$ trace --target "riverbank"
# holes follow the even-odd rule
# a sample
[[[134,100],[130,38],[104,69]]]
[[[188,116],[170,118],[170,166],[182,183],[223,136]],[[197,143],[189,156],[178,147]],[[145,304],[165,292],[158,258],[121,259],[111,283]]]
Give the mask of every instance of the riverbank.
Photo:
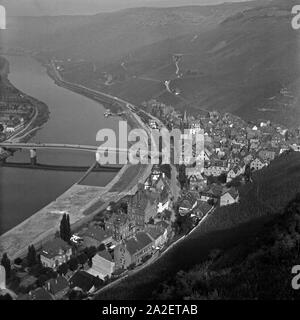
[[[33,215],[23,222],[7,232],[0,237],[0,254],[7,252],[11,259],[26,254],[28,245],[33,244],[38,247],[52,237],[59,228],[62,214],[68,211],[73,229],[75,229],[93,219],[94,216],[107,207],[111,201],[118,201],[127,195],[134,194],[137,189],[138,182],[144,182],[151,172],[152,165],[141,165],[135,166],[129,165],[125,165],[110,183],[104,187],[96,187],[85,185],[80,185],[80,180],[55,200]],[[100,100],[104,95],[100,92],[81,87],[68,83],[65,87],[69,90],[85,95],[91,99],[92,96],[98,96]],[[140,118],[128,109],[126,113],[136,127],[145,125]],[[121,103],[114,97],[106,96],[106,99],[110,99],[116,103]],[[127,103],[122,101],[122,107],[126,108]]]
[[[7,60],[3,56],[4,64],[0,71],[2,85],[9,88],[15,92],[22,103],[27,103],[34,107],[34,111],[33,115],[29,121],[23,125],[20,129],[7,139],[7,141],[26,142],[30,140],[35,134],[48,120],[50,116],[50,112],[48,106],[44,103],[40,101],[35,98],[30,96],[16,88],[9,80],[9,64]],[[3,151],[0,155],[0,159],[3,159],[11,155],[11,153]]]

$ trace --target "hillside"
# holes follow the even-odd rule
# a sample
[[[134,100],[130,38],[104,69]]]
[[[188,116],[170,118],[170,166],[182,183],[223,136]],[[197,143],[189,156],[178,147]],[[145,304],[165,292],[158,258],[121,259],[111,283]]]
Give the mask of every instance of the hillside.
[[[240,188],[240,203],[230,206],[217,209],[201,226],[200,229],[203,233],[217,230],[223,230],[251,220],[265,216],[271,216],[283,210],[287,204],[292,200],[296,193],[300,193],[300,154],[295,152],[284,153],[267,167],[253,174],[253,183],[247,184]]]
[[[182,109],[188,106],[190,111],[194,113],[199,109],[228,111],[236,114],[247,120],[260,119],[267,119],[287,125],[300,126],[299,91],[299,71],[298,46],[300,33],[295,31],[291,27],[291,7],[295,1],[277,1],[267,5],[245,10],[224,20],[217,28],[201,33],[194,33],[154,44],[138,50],[133,54],[127,68],[131,74],[138,74],[140,78],[157,79],[161,81],[172,79],[171,88],[180,88],[181,94],[177,97],[173,96],[165,91],[157,92],[159,99],[167,103],[175,104]],[[176,53],[182,55],[179,66],[182,77],[178,79],[175,74],[175,66],[171,56]],[[124,92],[125,97],[129,90],[125,87]]]
[[[291,9],[297,0],[266,0],[238,3],[232,3],[213,6],[193,6],[165,8],[136,8],[107,13],[102,13],[91,16],[21,17],[8,19],[8,30],[3,35],[2,48],[17,47],[33,50],[43,57],[55,57],[64,60],[64,76],[68,79],[126,98],[137,104],[153,97],[182,109],[188,108],[191,113],[197,113],[198,109],[228,111],[236,114],[247,120],[266,119],[289,126],[300,126],[299,92],[300,74],[298,51],[299,33],[291,28]],[[166,91],[164,80],[171,80],[170,89],[180,89],[180,95],[176,96]],[[173,54],[180,56],[178,64],[179,70],[177,76]],[[105,73],[110,75],[112,80],[108,85]]]
[[[120,96],[138,104],[153,97],[182,109],[188,108],[190,112],[196,114],[199,109],[227,111],[238,115],[247,120],[265,119],[289,126],[300,126],[299,92],[300,76],[298,53],[299,33],[291,28],[291,9],[297,0],[273,0],[226,4],[214,6],[195,6],[172,8],[142,8],[128,9],[111,13],[103,13],[92,16],[70,17],[27,17],[9,20],[9,31],[5,36],[5,46],[29,48],[39,52],[41,56],[56,57],[63,60],[63,77]],[[164,80],[171,80],[170,89],[180,89],[180,95],[176,96],[166,91]],[[173,58],[175,54],[180,58],[178,64],[179,70],[177,76],[175,63]],[[110,75],[112,80],[108,84],[105,73]],[[72,57],[71,63],[66,61]]]
[[[185,296],[195,298],[214,298],[214,289],[218,289],[215,298],[222,297],[233,298],[238,295],[238,291],[233,292],[231,297],[228,292],[230,285],[242,286],[243,273],[238,274],[235,282],[235,269],[231,270],[232,278],[228,278],[228,284],[225,279],[229,276],[224,265],[226,261],[232,263],[232,269],[236,263],[243,264],[241,268],[250,273],[253,266],[245,260],[252,251],[262,255],[263,261],[265,254],[269,260],[268,248],[272,248],[274,235],[278,230],[273,226],[272,221],[280,225],[282,216],[285,228],[294,228],[296,224],[286,217],[295,202],[299,207],[299,196],[295,199],[300,190],[300,154],[292,152],[284,155],[277,159],[267,168],[257,173],[253,184],[246,186],[241,191],[241,203],[235,207],[233,206],[215,212],[196,232],[189,235],[185,240],[175,247],[163,257],[152,265],[123,281],[118,286],[100,294],[97,299],[132,299],[179,298],[176,294],[177,290],[181,294],[180,298]],[[192,291],[196,291],[198,284],[202,285],[201,279],[206,277],[206,269],[216,265],[211,262],[210,255],[216,248],[224,252],[229,252],[229,259],[224,255],[218,262],[221,269],[219,274],[210,273],[209,290],[205,291],[205,287],[192,295]],[[285,284],[290,282],[290,269],[296,260],[294,248],[290,251],[275,252],[281,254],[280,259],[286,257],[287,263],[281,267],[286,271],[289,268]],[[268,263],[273,269],[275,261],[265,260],[264,267],[259,266],[255,269],[258,275],[263,276],[259,271],[267,272]],[[197,266],[196,271],[190,271],[192,275],[197,277],[194,282],[189,282],[189,271]],[[285,241],[290,237],[284,232],[282,245],[286,245]],[[171,278],[172,280],[160,287],[160,283]],[[273,273],[268,276],[268,281],[276,278]],[[179,287],[181,277],[186,287]],[[257,246],[268,246],[261,252]],[[249,291],[249,295],[253,294],[257,291]],[[174,282],[174,276],[180,271],[176,278]],[[235,251],[238,257],[234,260]],[[242,268],[250,266],[248,270]],[[199,275],[199,270],[204,270]],[[296,246],[295,240],[292,246]],[[253,274],[251,279],[257,275]],[[298,222],[298,232],[300,231]],[[281,273],[281,282],[283,277]]]
[[[92,16],[26,17],[9,18],[7,31],[4,35],[4,44],[7,46],[28,48],[36,51],[40,51],[63,58],[80,58],[100,63],[111,63],[115,60],[120,59],[140,48],[161,41],[199,30],[203,31],[214,27],[227,17],[246,8],[250,8],[254,5],[236,3],[217,6],[196,6],[172,8],[137,8],[108,13],[102,13]]]
[[[248,299],[255,300],[267,300],[271,299],[280,300],[289,300],[300,299],[299,291],[293,290],[291,283],[294,276],[291,271],[292,267],[299,264],[300,215],[300,193],[286,206],[282,214],[269,223],[254,237],[238,244],[232,248],[224,251],[212,251],[209,259],[187,272],[181,271],[170,281],[162,283],[158,289],[153,294],[153,299],[165,299],[234,300]]]

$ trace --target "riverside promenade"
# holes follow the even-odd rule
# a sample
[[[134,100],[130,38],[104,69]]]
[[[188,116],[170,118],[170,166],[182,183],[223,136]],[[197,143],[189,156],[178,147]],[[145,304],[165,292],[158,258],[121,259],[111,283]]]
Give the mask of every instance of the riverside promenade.
[[[126,164],[122,168],[110,183],[104,187],[98,187],[79,184],[84,179],[81,179],[55,200],[23,222],[7,232],[0,236],[0,255],[6,252],[11,259],[25,255],[29,245],[33,244],[38,247],[53,237],[55,233],[59,228],[61,218],[64,213],[68,213],[73,228],[77,228],[93,219],[98,213],[106,208],[111,201],[119,201],[124,197],[136,193],[138,187],[138,183],[143,183],[151,173],[152,165],[136,165]],[[149,128],[132,110],[137,107],[128,102],[112,96],[78,85],[65,82],[56,71],[53,65],[50,73],[54,74],[55,80],[57,84],[71,90],[89,97],[93,96],[98,98],[105,97],[106,101],[110,99],[126,110],[127,115],[136,127],[140,127],[149,132]]]

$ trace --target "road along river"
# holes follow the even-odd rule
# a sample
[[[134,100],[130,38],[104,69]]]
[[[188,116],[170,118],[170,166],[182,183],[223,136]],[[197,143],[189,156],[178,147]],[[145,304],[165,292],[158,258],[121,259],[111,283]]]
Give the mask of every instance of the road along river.
[[[75,183],[57,198],[34,214],[4,234],[0,238],[0,254],[7,252],[12,259],[26,254],[28,245],[32,244],[39,246],[52,237],[59,228],[62,214],[67,213],[70,215],[70,220],[73,228],[77,228],[83,224],[93,219],[94,216],[107,207],[111,201],[118,201],[125,196],[134,194],[137,190],[138,182],[144,182],[151,172],[152,165],[137,165],[125,164],[116,176],[104,187],[99,186],[98,176],[93,182],[89,181],[87,186],[82,181]],[[121,99],[91,90],[87,88],[62,81],[55,73],[56,82],[61,86],[69,88],[72,91],[79,92],[85,95],[92,96],[100,100],[105,96],[105,100],[119,104],[123,109],[127,110],[127,116],[130,120],[131,126],[138,127],[149,130],[139,117],[131,110],[134,106]],[[65,121],[59,118],[60,124],[64,127],[57,130],[63,134],[66,120],[74,127],[74,123],[73,118],[78,116],[85,126],[80,126],[79,131],[75,133],[75,139],[78,139],[76,144],[92,144],[86,139],[79,139],[83,131],[91,132],[91,120],[85,121],[81,113],[77,115],[72,109],[72,114],[63,114]],[[43,129],[40,134],[35,137],[35,139],[43,139]],[[71,138],[73,135],[71,132],[66,143],[72,144]],[[78,109],[84,110],[85,102]],[[101,128],[95,126],[95,134]],[[109,128],[107,121],[105,119],[105,128]],[[91,164],[96,161],[91,158]],[[25,92],[24,88],[18,88],[20,89]],[[13,80],[10,78],[11,82],[14,84]],[[74,130],[79,130],[76,126]],[[49,161],[49,156],[45,158]],[[27,94],[33,95],[27,91]],[[40,96],[36,97],[41,100]]]
[[[47,74],[46,70],[39,62],[27,56],[6,56],[10,66],[9,79],[16,88],[37,99],[47,104],[50,112],[49,120],[37,134],[30,140],[34,142],[53,143],[66,143],[96,145],[96,137],[97,131],[103,128],[118,129],[118,118],[104,118],[105,108],[100,104],[79,94],[57,86]],[[0,168],[0,234],[4,233],[27,218],[53,200],[66,190],[83,175],[79,172],[59,172],[39,171],[10,168]],[[38,162],[49,164],[84,166],[90,166],[95,160],[95,156],[91,153],[71,151],[48,151],[38,151]],[[113,179],[115,174],[111,172],[94,174],[93,180],[98,186],[103,186]],[[7,160],[17,162],[29,162],[29,151],[15,153],[14,157]]]

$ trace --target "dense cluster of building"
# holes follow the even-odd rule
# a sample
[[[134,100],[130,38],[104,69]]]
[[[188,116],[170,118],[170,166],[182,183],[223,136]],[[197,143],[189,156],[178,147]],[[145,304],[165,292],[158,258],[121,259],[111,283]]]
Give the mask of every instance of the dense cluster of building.
[[[189,130],[190,136],[199,133],[204,135],[204,148],[201,155],[202,163],[195,162],[186,164],[185,172],[187,180],[187,189],[182,198],[181,212],[189,212],[201,203],[206,202],[216,205],[224,206],[233,204],[239,202],[239,197],[238,190],[229,184],[235,179],[243,179],[246,170],[255,171],[262,169],[267,166],[277,157],[284,152],[288,150],[300,151],[300,128],[289,130],[280,125],[274,124],[269,121],[265,121],[247,122],[238,117],[228,113],[222,114],[216,111],[210,112],[200,112],[197,117],[191,116],[187,116],[186,112],[183,114],[173,108],[155,100],[151,100],[142,104],[145,110],[159,118],[170,129],[176,128]]]
[[[140,184],[137,193],[124,199],[121,205],[112,203],[99,217],[73,234],[69,243],[58,237],[44,243],[39,251],[40,262],[43,267],[59,272],[61,266],[69,264],[71,260],[85,253],[91,248],[95,249],[91,258],[85,261],[82,267],[72,271],[68,270],[65,274],[49,280],[43,286],[20,295],[19,299],[39,299],[43,296],[53,299],[60,299],[73,289],[90,294],[110,279],[114,279],[157,256],[166,245],[172,236],[172,226],[171,195],[168,184],[167,178],[158,165],[153,168],[151,175],[144,184]]]
[[[25,97],[13,88],[2,83],[1,85],[0,106],[0,142],[8,139],[22,129],[25,125],[34,115],[35,109],[30,103],[25,101]]]
[[[80,267],[74,267],[73,271],[67,270],[55,278],[50,279],[40,286],[19,297],[21,299],[62,299],[71,289],[86,293],[93,293],[110,279],[115,279],[156,258],[174,236],[174,223],[178,217],[188,217],[199,221],[217,206],[222,207],[238,203],[240,199],[239,192],[232,182],[236,180],[245,181],[246,172],[257,171],[267,166],[278,156],[288,150],[300,151],[300,129],[289,130],[279,125],[272,124],[270,121],[246,122],[236,116],[214,112],[201,113],[198,117],[188,116],[154,100],[142,104],[146,110],[157,117],[170,129],[174,128],[187,129],[193,135],[201,132],[204,137],[204,149],[201,154],[202,162],[183,164],[185,178],[179,199],[174,203],[170,181],[161,165],[153,166],[152,173],[144,183],[139,185],[136,194],[125,198],[118,204],[113,203],[103,212],[91,222],[78,230],[71,237],[69,243],[57,237],[43,244],[39,251],[40,261],[44,267],[57,271],[73,259],[83,260]],[[30,284],[37,280],[27,274],[22,281]],[[159,129],[159,125],[152,119],[148,125],[154,129]],[[182,166],[177,166],[179,183]],[[90,255],[91,248],[95,249]]]

